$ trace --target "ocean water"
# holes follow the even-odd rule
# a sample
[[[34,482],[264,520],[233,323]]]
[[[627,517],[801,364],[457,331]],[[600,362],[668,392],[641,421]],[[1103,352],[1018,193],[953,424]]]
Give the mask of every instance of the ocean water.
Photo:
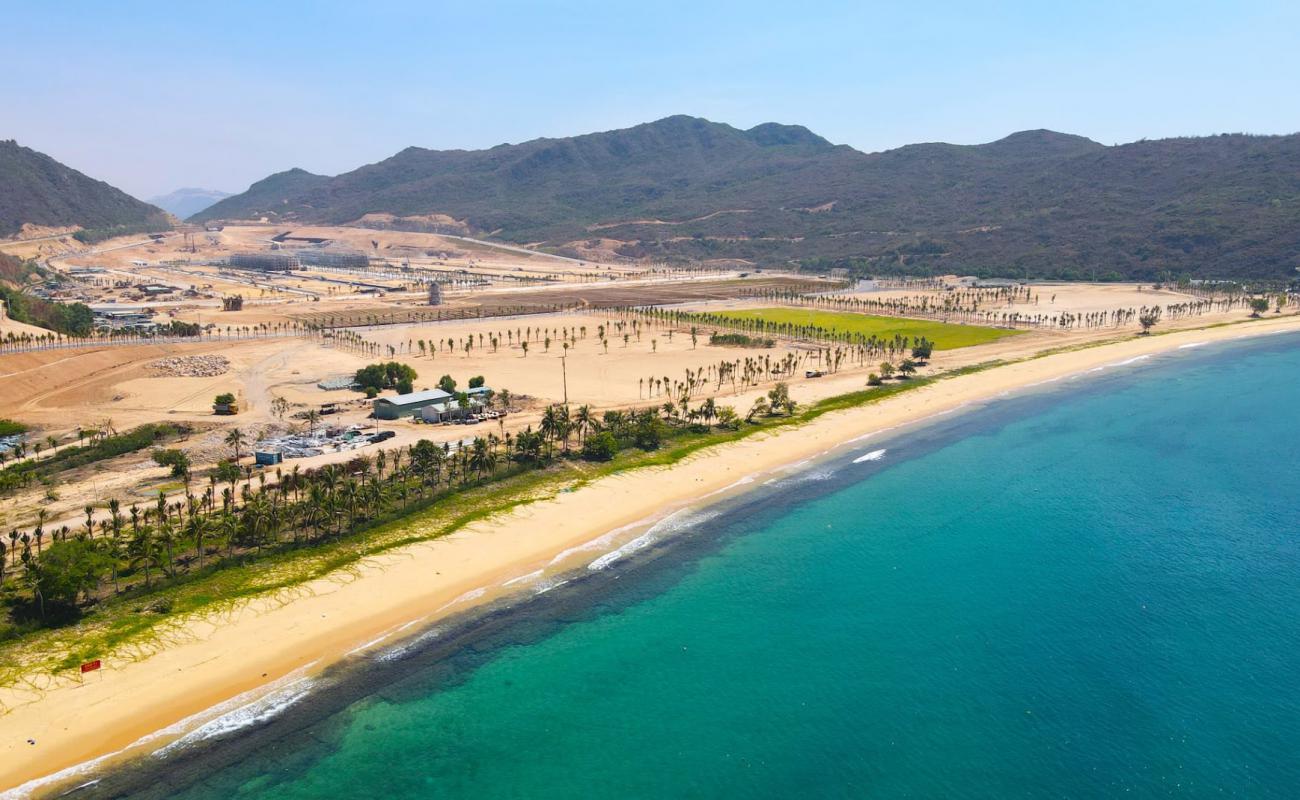
[[[537,605],[504,609],[436,650],[361,665],[346,676],[346,689],[301,702],[267,724],[104,780],[82,793],[199,798],[445,797],[450,798],[853,797],[977,798],[1210,797],[1300,797],[1300,464],[1300,339],[1276,339],[1199,349],[1106,371],[834,454],[830,461],[753,493],[664,543],[539,598]]]

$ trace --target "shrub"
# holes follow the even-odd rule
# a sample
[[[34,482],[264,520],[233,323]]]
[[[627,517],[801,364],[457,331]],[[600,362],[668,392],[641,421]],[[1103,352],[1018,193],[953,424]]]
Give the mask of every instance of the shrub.
[[[614,458],[619,449],[618,442],[613,433],[606,430],[588,436],[582,448],[582,458],[593,461],[608,461]]]
[[[369,365],[357,371],[354,377],[355,382],[363,392],[373,387],[376,391],[396,387],[402,382],[412,383],[418,376],[415,370],[408,365],[391,361]]]
[[[181,478],[187,476],[191,467],[191,461],[186,453],[178,449],[158,449],[153,452],[152,457],[155,462],[161,466],[171,467],[171,476]]]
[[[80,596],[93,594],[109,568],[109,558],[90,540],[72,539],[53,543],[40,555],[35,564],[35,586],[42,605],[42,615],[45,604],[66,605],[75,605]]]

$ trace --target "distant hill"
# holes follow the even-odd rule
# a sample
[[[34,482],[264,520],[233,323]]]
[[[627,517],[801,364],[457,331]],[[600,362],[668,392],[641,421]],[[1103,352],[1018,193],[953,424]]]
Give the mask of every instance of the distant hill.
[[[150,203],[182,219],[189,217],[202,211],[219,201],[232,195],[223,191],[198,188],[181,188],[167,194],[148,199]]]
[[[1108,147],[1082,137],[1043,130],[1024,131],[984,145],[917,144],[871,155],[831,143],[802,127],[769,123],[745,130],[696,118],[676,116],[622,130],[468,151],[403,150],[390,158],[331,178],[293,169],[270,177],[198,214],[195,219],[271,218],[279,222],[350,223],[368,214],[454,217],[477,234],[564,252],[611,244],[628,257],[670,259],[739,259],[760,265],[847,266],[867,273],[956,273],[1067,278],[1155,278],[1165,274],[1211,277],[1292,277],[1300,263],[1300,135],[1266,137],[1237,135],[1147,141]]]
[[[104,182],[93,179],[39,152],[8,140],[0,142],[0,237],[14,236],[27,224],[55,227],[79,226],[85,230],[84,238],[95,240],[112,235],[167,229],[171,223],[162,210],[138,200]]]

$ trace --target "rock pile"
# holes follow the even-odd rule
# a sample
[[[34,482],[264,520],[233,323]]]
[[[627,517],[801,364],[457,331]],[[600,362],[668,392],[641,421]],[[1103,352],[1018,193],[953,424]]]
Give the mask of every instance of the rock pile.
[[[214,377],[223,375],[229,370],[230,362],[226,357],[218,355],[173,356],[152,362],[149,366],[151,373],[158,377]]]

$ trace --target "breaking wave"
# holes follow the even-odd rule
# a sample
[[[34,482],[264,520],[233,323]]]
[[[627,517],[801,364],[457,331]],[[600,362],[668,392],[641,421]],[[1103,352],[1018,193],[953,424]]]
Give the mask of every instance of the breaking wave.
[[[888,450],[883,448],[882,449],[874,450],[867,453],[854,459],[852,463],[859,463],[877,461],[882,460]]]

